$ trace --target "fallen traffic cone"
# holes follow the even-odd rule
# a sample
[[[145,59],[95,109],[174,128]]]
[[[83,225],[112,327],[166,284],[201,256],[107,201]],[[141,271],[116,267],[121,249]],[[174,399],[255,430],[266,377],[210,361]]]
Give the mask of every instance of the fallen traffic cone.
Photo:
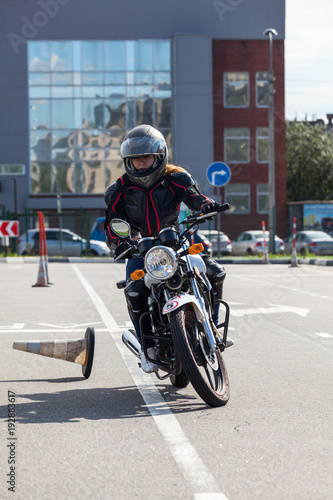
[[[64,360],[82,365],[82,373],[85,378],[89,378],[92,367],[94,353],[95,337],[93,328],[87,328],[84,338],[80,339],[66,340],[36,341],[19,341],[13,343],[13,349],[59,359]]]
[[[43,286],[48,286],[47,278],[46,276],[45,263],[42,255],[40,256],[39,265],[37,279],[37,281],[35,285],[31,285],[34,287]]]

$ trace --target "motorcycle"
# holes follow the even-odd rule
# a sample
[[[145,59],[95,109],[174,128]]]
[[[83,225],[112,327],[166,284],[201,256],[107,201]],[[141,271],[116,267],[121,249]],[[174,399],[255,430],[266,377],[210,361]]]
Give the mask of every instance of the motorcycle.
[[[143,280],[144,286],[149,289],[148,302],[148,310],[140,316],[141,347],[134,330],[123,331],[122,338],[124,343],[140,360],[143,352],[147,359],[159,367],[155,373],[159,380],[163,380],[169,377],[173,386],[183,388],[190,382],[200,397],[210,406],[217,407],[225,405],[229,399],[229,383],[228,374],[222,354],[227,346],[227,335],[230,312],[229,305],[223,299],[215,299],[211,284],[207,277],[204,259],[199,255],[203,250],[202,244],[189,244],[190,234],[198,230],[200,224],[222,212],[229,209],[229,204],[222,204],[217,211],[206,214],[197,211],[179,223],[177,227],[172,226],[161,230],[158,237],[132,238],[130,224],[120,219],[112,219],[111,228],[118,237],[127,242],[133,254],[144,258],[144,269],[134,271],[128,280],[123,280],[117,283],[117,288],[125,288],[131,280]],[[212,314],[216,301],[224,307],[224,321],[216,326],[213,321]],[[147,352],[147,339],[153,339],[157,359],[151,359]],[[150,322],[150,329],[145,331],[143,323],[147,316]],[[114,259],[118,261],[124,258],[126,251]]]

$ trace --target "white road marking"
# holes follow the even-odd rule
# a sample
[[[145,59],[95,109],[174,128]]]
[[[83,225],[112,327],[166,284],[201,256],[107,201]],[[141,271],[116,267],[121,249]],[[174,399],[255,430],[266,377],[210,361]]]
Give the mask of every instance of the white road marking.
[[[139,369],[135,358],[124,345],[121,340],[120,329],[114,319],[97,293],[83,275],[75,264],[71,264],[78,278],[93,302],[101,317],[109,331],[119,351],[123,358],[134,381],[146,404],[148,409],[154,420],[163,438],[170,450],[184,477],[194,489],[199,490],[193,498],[200,499],[228,500],[226,496],[219,491],[219,487],[209,469],[207,468],[197,452],[184,433],[178,421],[170,409],[153,382],[152,376],[145,373]]]
[[[303,293],[301,294],[312,296],[314,292],[304,291],[306,290],[301,290],[298,288],[293,287],[284,285],[280,283],[276,283],[273,287],[278,288],[284,289],[298,293]],[[245,276],[247,275],[240,275],[238,276],[236,275],[232,278],[240,279],[258,283],[271,287],[272,285],[268,282],[262,279],[253,279],[255,275],[249,276],[251,275]],[[333,300],[333,296],[328,296],[320,294],[315,295],[323,299]],[[306,276],[313,276],[315,275],[310,275],[300,274],[298,278],[302,279]],[[279,277],[279,279],[281,279],[283,275],[275,275],[275,277]],[[323,274],[323,278],[328,276]]]
[[[15,329],[23,329],[25,325],[25,323],[14,323],[12,328]]]
[[[333,338],[333,335],[332,334],[324,333],[316,333],[314,334],[320,337],[327,338]]]
[[[19,329],[5,328],[1,327],[0,330],[1,332],[14,333],[37,333],[35,334],[44,333],[48,333],[52,334],[57,333],[81,333],[83,337],[85,332],[84,329],[80,328],[76,328],[70,329],[66,328],[56,329],[55,328],[51,329]],[[109,331],[108,328],[94,328],[95,332],[102,332]],[[119,328],[117,330],[119,333]]]
[[[278,313],[291,312],[299,315],[305,317],[309,313],[310,309],[288,306],[284,305],[270,304],[270,307],[262,307],[246,309],[231,309],[231,315],[241,317],[245,315],[262,314]]]
[[[50,327],[60,329],[58,328],[66,329],[66,330],[71,328],[89,326],[96,324],[101,324],[101,322],[89,322],[91,323],[75,324],[59,324],[41,323],[35,323],[42,326],[48,326]]]

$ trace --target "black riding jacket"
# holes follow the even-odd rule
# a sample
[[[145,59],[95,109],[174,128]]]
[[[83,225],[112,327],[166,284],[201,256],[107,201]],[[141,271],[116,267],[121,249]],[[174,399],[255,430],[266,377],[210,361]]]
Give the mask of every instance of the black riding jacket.
[[[114,248],[118,243],[119,239],[111,230],[109,225],[112,218],[119,218],[128,222],[134,232],[140,232],[143,237],[151,236],[156,237],[163,228],[177,224],[180,205],[182,201],[192,210],[198,210],[206,203],[212,202],[212,200],[201,194],[195,181],[188,172],[174,172],[163,177],[154,185],[148,189],[143,189],[132,182],[126,173],[121,177],[106,190],[104,198],[107,207],[105,224],[106,234],[106,241],[109,246]]]

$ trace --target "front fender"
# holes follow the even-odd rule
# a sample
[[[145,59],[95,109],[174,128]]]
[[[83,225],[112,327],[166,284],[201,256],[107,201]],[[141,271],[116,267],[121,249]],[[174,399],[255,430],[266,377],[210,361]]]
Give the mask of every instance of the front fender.
[[[163,308],[162,313],[167,314],[178,309],[182,307],[186,304],[192,304],[198,321],[201,321],[205,317],[203,312],[197,299],[194,295],[186,294],[180,294],[173,297],[166,302]]]

